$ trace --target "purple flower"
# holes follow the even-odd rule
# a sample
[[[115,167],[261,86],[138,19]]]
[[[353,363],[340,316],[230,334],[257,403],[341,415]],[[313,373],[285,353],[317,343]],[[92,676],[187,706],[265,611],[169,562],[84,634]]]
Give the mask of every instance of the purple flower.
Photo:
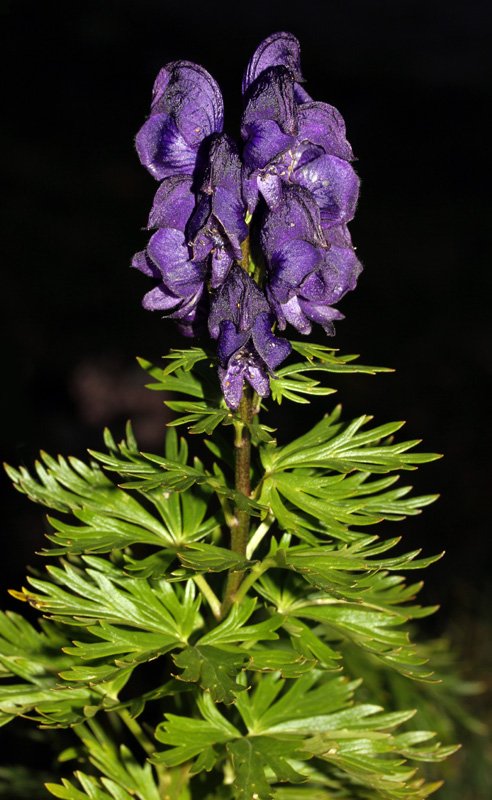
[[[243,83],[246,103],[241,131],[244,142],[244,160],[247,171],[244,179],[250,209],[256,198],[252,184],[256,178],[256,187],[270,207],[274,207],[282,195],[282,184],[299,184],[310,191],[320,209],[323,226],[331,227],[346,223],[353,218],[358,197],[359,181],[349,161],[353,159],[351,147],[347,141],[343,119],[337,110],[328,104],[313,101],[301,87],[300,50],[298,41],[289,34],[280,33],[267,38],[259,47],[248,64]]]
[[[261,234],[262,245],[267,259],[268,271],[266,294],[278,321],[279,327],[282,331],[288,323],[305,335],[311,332],[313,322],[320,324],[329,335],[334,333],[333,322],[344,317],[333,305],[349,290],[354,288],[361,266],[351,245],[348,231],[342,226],[331,229],[331,238],[328,242],[321,227],[320,211],[311,194],[301,187],[284,185],[279,203],[267,212]]]
[[[206,270],[206,264],[192,262],[189,257],[189,252],[183,231],[172,228],[161,228],[151,238],[145,251],[136,253],[131,265],[150,277],[157,279],[159,283],[143,297],[142,305],[147,310],[164,312],[163,316],[177,320],[181,331],[184,335],[193,336],[196,332],[196,327],[200,320],[200,313],[206,300],[204,296],[204,285]]]
[[[158,280],[158,285],[144,296],[143,305],[147,310],[164,312],[164,316],[177,320],[182,333],[186,335],[193,335],[200,320],[201,312],[206,301],[204,290],[206,267],[204,263],[192,261],[185,235],[186,225],[195,205],[190,176],[182,175],[169,177],[163,180],[155,196],[153,205],[149,218],[149,228],[158,228],[157,232],[152,236],[145,251],[136,254],[131,264],[145,274]]]
[[[236,144],[225,133],[211,138],[205,172],[200,188],[197,204],[188,224],[187,233],[194,260],[203,261],[210,256],[211,270],[211,287],[216,288],[222,284],[234,260],[242,260],[241,244],[248,235],[248,227],[245,222],[246,206],[242,198],[241,187],[242,167]]]
[[[225,401],[232,410],[239,406],[245,379],[261,397],[269,394],[269,371],[274,370],[291,352],[290,344],[286,340],[276,337],[272,332],[273,319],[268,301],[255,283],[241,267],[232,265],[226,280],[212,301],[209,319],[209,330],[212,337],[218,340],[219,376]]]
[[[263,170],[280,155],[296,146],[297,122],[297,108],[294,96],[294,79],[291,72],[283,66],[274,66],[264,70],[250,87],[247,94],[247,102],[241,124],[241,133],[245,143],[243,154],[245,165],[252,170]]]
[[[199,149],[204,139],[213,133],[221,131],[223,126],[223,103],[221,93],[215,81],[203,67],[187,61],[176,61],[168,64],[161,69],[154,84],[151,114],[138,133],[136,139],[136,148],[141,162],[157,180],[179,174],[193,175],[197,162]]]

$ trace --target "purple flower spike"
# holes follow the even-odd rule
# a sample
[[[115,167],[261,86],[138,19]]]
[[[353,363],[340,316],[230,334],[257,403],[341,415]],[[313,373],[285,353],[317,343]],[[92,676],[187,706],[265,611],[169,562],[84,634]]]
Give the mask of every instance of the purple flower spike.
[[[331,105],[313,100],[303,88],[299,41],[291,34],[280,31],[263,40],[253,55],[243,77],[244,110],[241,122],[242,152],[228,135],[223,132],[223,100],[216,82],[202,67],[187,61],[172,61],[160,71],[155,82],[150,115],[135,139],[140,161],[161,184],[156,192],[147,227],[155,230],[145,251],[136,254],[131,264],[156,282],[143,299],[143,306],[173,319],[184,334],[193,335],[207,324],[210,336],[217,341],[220,383],[228,407],[238,408],[246,380],[262,398],[269,394],[272,373],[292,351],[288,341],[272,333],[275,323],[283,331],[289,324],[304,335],[319,323],[329,335],[334,332],[333,323],[343,315],[334,307],[347,291],[354,289],[361,270],[347,227],[355,214],[360,182],[350,162],[354,159],[341,114]]]
[[[200,66],[186,61],[177,61],[166,65],[159,73],[154,85],[151,114],[138,133],[136,139],[136,147],[142,165],[158,180],[174,175],[183,174],[192,175],[195,169],[199,148],[204,139],[211,134],[222,130],[223,122],[223,103],[221,94],[217,84],[207,71]]]
[[[260,396],[266,396],[269,392],[268,372],[276,368],[291,352],[291,346],[286,340],[276,337],[272,332],[272,315],[268,301],[258,287],[245,271],[235,264],[231,269],[225,282],[213,300],[209,317],[209,330],[212,337],[218,340],[218,354],[220,365],[219,375],[225,399],[230,408],[234,409],[238,407],[242,393],[244,380],[247,380]]]

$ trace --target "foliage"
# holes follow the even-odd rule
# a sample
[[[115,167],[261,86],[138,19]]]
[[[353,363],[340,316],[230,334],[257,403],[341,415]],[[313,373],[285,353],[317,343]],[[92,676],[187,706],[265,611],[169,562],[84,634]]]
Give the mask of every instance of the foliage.
[[[432,649],[415,643],[409,634],[414,621],[434,611],[416,603],[420,582],[406,582],[404,572],[428,566],[436,557],[401,551],[399,536],[379,537],[368,528],[384,520],[391,525],[420,512],[435,496],[413,496],[410,486],[399,486],[399,474],[438,457],[415,449],[419,442],[395,439],[402,422],[374,426],[368,416],[344,423],[338,406],[294,440],[279,446],[270,427],[225,408],[205,350],[173,351],[160,368],[143,361],[156,389],[183,395],[185,400],[164,400],[178,414],[168,430],[163,454],[141,453],[129,425],[120,443],[106,430],[104,451],[91,453],[89,462],[41,455],[33,470],[6,468],[17,489],[50,510],[44,571],[37,571],[13,597],[28,603],[42,615],[38,626],[9,610],[0,616],[0,723],[23,718],[51,731],[72,729],[73,745],[61,755],[60,782],[47,781],[49,793],[59,798],[208,800],[290,800],[346,798],[421,799],[441,785],[434,777],[427,781],[416,770],[416,763],[438,763],[456,749],[435,743],[433,728],[449,739],[457,725],[442,726],[439,719],[459,717],[460,682],[448,682],[439,714],[425,713],[430,729],[416,726],[415,708],[435,708],[439,691],[431,665]],[[330,388],[313,383],[312,372],[376,372],[326,347],[296,343],[294,348],[304,360],[278,371],[273,399],[304,402],[307,394],[330,394]],[[246,497],[234,481],[233,446],[217,428],[231,425],[235,444],[245,430],[253,443],[250,493]],[[203,436],[209,455],[190,460],[186,438],[178,439],[177,425]],[[229,547],[228,532],[234,530],[240,513],[247,516],[249,533],[244,553]],[[20,798],[28,778],[13,767]],[[71,777],[64,770],[74,758],[79,763]],[[386,711],[388,697],[396,698]]]

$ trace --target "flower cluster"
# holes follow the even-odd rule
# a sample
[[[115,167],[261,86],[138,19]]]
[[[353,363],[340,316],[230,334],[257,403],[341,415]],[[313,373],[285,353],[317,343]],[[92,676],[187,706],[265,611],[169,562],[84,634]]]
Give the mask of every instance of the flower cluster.
[[[144,308],[159,311],[176,321],[184,335],[193,336],[206,328],[217,344],[220,382],[227,405],[234,410],[239,405],[245,379],[261,397],[269,394],[269,377],[292,350],[287,340],[274,334],[274,329],[285,330],[287,323],[304,335],[311,331],[313,322],[321,325],[328,334],[334,334],[333,322],[343,316],[333,305],[349,290],[353,289],[361,269],[346,225],[354,216],[360,183],[350,163],[353,158],[342,117],[333,106],[312,100],[303,87],[298,39],[288,33],[276,33],[262,42],[249,62],[243,80],[244,110],[241,123],[242,148],[223,131],[223,100],[217,83],[201,66],[185,61],[171,62],[160,71],[155,82],[150,116],[136,136],[136,147],[141,162],[159,183],[147,226],[154,231],[145,250],[135,255],[132,265],[157,281],[157,285],[143,297]]]

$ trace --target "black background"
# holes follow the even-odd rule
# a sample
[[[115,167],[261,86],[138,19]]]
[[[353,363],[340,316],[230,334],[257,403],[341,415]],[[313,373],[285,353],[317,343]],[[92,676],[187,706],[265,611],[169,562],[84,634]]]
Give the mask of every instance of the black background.
[[[152,82],[161,65],[179,57],[203,64],[224,90],[227,130],[236,133],[240,112],[240,80],[245,64],[260,40],[276,30],[290,30],[300,38],[309,94],[338,106],[345,119],[363,185],[358,213],[351,230],[365,269],[356,291],[340,304],[347,319],[338,325],[335,345],[346,352],[361,352],[364,361],[396,367],[396,374],[336,381],[347,414],[373,413],[377,422],[406,418],[409,437],[423,437],[427,449],[443,452],[446,458],[410,476],[422,492],[439,491],[443,497],[420,518],[400,525],[408,547],[423,546],[427,554],[445,549],[448,556],[427,574],[426,599],[444,603],[434,629],[461,628],[483,672],[490,630],[490,430],[491,348],[490,301],[490,108],[492,74],[490,2],[447,0],[305,0],[296,4],[269,1],[188,3],[161,0],[80,2],[4,2],[0,4],[2,79],[1,101],[2,233],[2,454],[11,464],[31,463],[39,449],[81,454],[87,446],[99,446],[101,428],[108,423],[119,432],[124,418],[134,416],[144,447],[160,447],[164,414],[159,397],[142,389],[145,379],[133,361],[136,354],[155,359],[179,342],[168,323],[140,308],[140,297],[149,288],[147,280],[127,267],[132,255],[147,239],[143,229],[155,187],[133,151],[133,137],[148,113]],[[43,515],[3,482],[2,603],[14,607],[4,590],[19,585],[24,567],[41,543]]]

